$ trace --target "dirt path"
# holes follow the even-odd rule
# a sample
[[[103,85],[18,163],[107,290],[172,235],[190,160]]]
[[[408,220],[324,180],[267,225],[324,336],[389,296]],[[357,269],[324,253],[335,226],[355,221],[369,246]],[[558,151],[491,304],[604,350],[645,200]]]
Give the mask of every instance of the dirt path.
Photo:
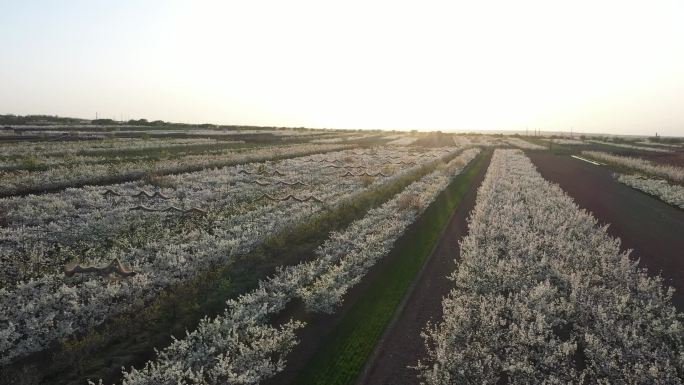
[[[537,152],[528,155],[544,178],[559,185],[582,208],[589,210],[603,224],[610,223],[609,234],[622,239],[622,249],[633,249],[632,257],[640,260],[640,266],[647,268],[650,274],[661,274],[667,284],[677,289],[672,300],[679,311],[684,311],[684,211],[673,207],[641,192],[619,183],[613,179],[610,169],[593,165],[570,157]]]
[[[460,204],[451,217],[442,237],[423,267],[392,321],[378,343],[373,354],[369,359],[356,384],[389,385],[399,385],[418,384],[417,372],[407,367],[415,365],[425,354],[423,339],[420,334],[428,322],[440,322],[442,315],[441,299],[453,288],[446,276],[455,270],[454,260],[459,256],[459,241],[467,232],[466,220],[475,203],[477,190],[483,179],[489,164],[490,155],[475,177],[468,192],[464,196]]]

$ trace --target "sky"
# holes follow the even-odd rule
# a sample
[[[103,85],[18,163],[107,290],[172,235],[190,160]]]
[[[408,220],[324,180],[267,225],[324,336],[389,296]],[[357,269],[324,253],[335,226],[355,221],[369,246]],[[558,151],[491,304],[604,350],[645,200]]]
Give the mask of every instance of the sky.
[[[684,136],[684,2],[680,0],[468,1],[295,1],[127,1],[0,1],[0,113],[60,115],[87,118],[102,117],[120,119],[141,118],[180,122],[342,128],[445,130],[515,130],[534,129],[562,131]]]

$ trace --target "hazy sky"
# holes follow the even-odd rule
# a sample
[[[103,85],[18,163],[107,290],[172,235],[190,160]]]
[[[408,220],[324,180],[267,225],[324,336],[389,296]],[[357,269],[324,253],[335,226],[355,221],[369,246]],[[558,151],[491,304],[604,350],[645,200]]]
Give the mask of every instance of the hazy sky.
[[[0,1],[0,113],[40,113],[93,118],[97,111],[101,117],[162,119],[171,121],[349,128],[488,129],[523,129],[527,126],[546,129],[635,134],[684,135],[684,0],[600,1],[368,1],[114,1]]]

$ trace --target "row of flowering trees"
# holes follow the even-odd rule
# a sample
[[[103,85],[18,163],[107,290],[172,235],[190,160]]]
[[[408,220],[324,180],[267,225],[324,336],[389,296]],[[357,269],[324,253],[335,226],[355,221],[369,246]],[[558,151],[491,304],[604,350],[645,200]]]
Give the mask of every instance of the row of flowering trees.
[[[188,155],[178,159],[150,160],[136,160],[114,163],[110,162],[100,163],[65,165],[55,166],[43,171],[18,170],[12,171],[0,171],[0,179],[4,180],[0,187],[0,196],[8,196],[96,184],[123,182],[143,178],[151,173],[160,175],[198,171],[199,170],[286,157],[299,156],[316,153],[339,150],[347,147],[342,145],[327,145],[299,144],[268,147],[261,147],[253,149],[231,149],[209,154]]]
[[[16,158],[20,158],[28,154],[35,155],[41,157],[52,157],[72,155],[95,155],[99,153],[108,153],[114,151],[124,151],[148,149],[154,150],[167,148],[182,147],[190,145],[196,145],[222,143],[215,139],[201,138],[113,138],[104,140],[96,140],[33,142],[17,142],[0,144],[0,159],[5,160]]]
[[[661,278],[649,276],[619,248],[619,240],[610,237],[590,214],[580,209],[559,187],[544,180],[525,156],[517,150],[496,150],[485,179],[478,192],[477,203],[469,220],[469,234],[462,240],[458,270],[451,275],[455,287],[443,301],[443,320],[424,331],[429,355],[419,365],[421,378],[427,384],[527,384],[532,383],[577,384],[595,383],[650,384],[681,384],[684,377],[684,330],[681,316],[671,304],[672,289],[664,289]]]
[[[655,178],[645,177],[640,175],[618,174],[617,173],[616,178],[619,182],[654,196],[663,201],[677,207],[684,209],[684,186],[676,184],[669,184],[666,180]]]
[[[332,312],[343,300],[344,293],[364,276],[370,266],[387,254],[393,243],[465,166],[478,154],[479,150],[470,149],[448,163],[409,185],[400,193],[379,207],[372,209],[362,218],[354,222],[343,231],[334,233],[318,248],[315,260],[279,269],[275,275],[261,282],[256,290],[228,302],[223,314],[213,319],[205,318],[196,329],[159,352],[156,360],[148,362],[141,370],[134,369],[124,373],[124,385],[193,383],[198,384],[257,384],[284,369],[286,353],[297,343],[295,331],[305,325],[296,321],[290,321],[280,326],[273,326],[268,323],[269,317],[279,313],[294,298],[303,299],[310,311]]]

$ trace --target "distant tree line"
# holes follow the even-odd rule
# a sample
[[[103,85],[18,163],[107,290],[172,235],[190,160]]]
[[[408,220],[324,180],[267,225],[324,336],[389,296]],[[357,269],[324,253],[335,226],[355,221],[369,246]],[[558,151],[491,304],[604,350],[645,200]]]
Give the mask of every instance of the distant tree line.
[[[10,114],[0,115],[0,126],[41,125],[48,126],[58,124],[90,124],[99,126],[103,126],[101,130],[109,130],[123,125],[148,127],[151,129],[190,129],[194,128],[201,129],[226,130],[230,131],[235,130],[257,130],[268,131],[277,130],[300,131],[313,131],[324,130],[328,132],[341,132],[348,133],[355,132],[367,134],[380,134],[388,132],[380,130],[354,129],[339,129],[296,127],[262,126],[236,125],[222,125],[207,123],[199,124],[177,123],[160,120],[132,119],[125,121],[119,121],[111,119],[86,119],[45,115],[25,115],[25,116]],[[417,130],[411,131],[415,134]],[[395,133],[400,131],[392,130]]]
[[[27,115],[23,116],[19,115],[8,114],[4,115],[0,115],[0,125],[17,125],[40,124],[71,124],[81,122],[81,119],[66,117],[62,117],[47,115]]]
[[[173,123],[168,123],[161,120],[148,121],[147,119],[142,119],[134,120],[136,119],[132,119],[127,122],[128,125],[145,126],[164,126],[173,125]]]

